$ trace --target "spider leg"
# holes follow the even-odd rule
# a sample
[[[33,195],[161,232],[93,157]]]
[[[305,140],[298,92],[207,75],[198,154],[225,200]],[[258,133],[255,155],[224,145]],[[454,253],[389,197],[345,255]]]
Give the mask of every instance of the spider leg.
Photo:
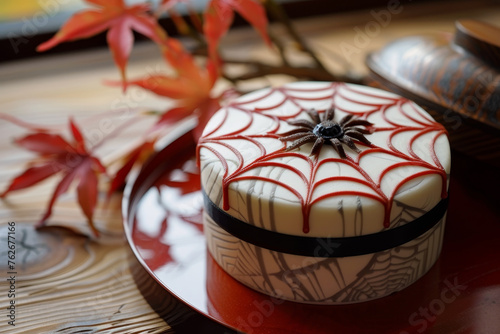
[[[330,141],[337,152],[342,159],[345,159],[346,157],[345,151],[344,150],[342,144],[338,138],[331,138]]]
[[[287,136],[299,133],[309,133],[311,130],[307,128],[302,127],[298,127],[288,131],[281,134],[280,135],[282,138]]]
[[[361,126],[370,126],[374,124],[366,120],[357,118],[351,118],[343,123],[344,126],[347,126],[352,127],[360,125]]]
[[[354,116],[355,115],[349,114],[345,116],[339,121],[339,123],[340,125],[345,127],[350,122]]]
[[[359,153],[362,151],[358,148],[357,148],[353,141],[348,137],[346,136],[342,137],[344,138],[338,139],[342,142],[346,144],[347,144],[347,146],[357,153]]]
[[[366,129],[357,127],[349,127],[345,130],[347,131],[348,130],[353,130],[358,132],[362,134],[370,134],[374,132],[371,130]]]
[[[296,126],[298,126],[306,128],[310,130],[313,130],[316,125],[309,121],[304,119],[300,119],[298,120],[294,120],[288,121],[288,124]]]
[[[320,123],[321,121],[318,113],[314,108],[312,109],[306,110],[306,112],[311,118],[315,123]]]
[[[343,134],[346,136],[348,136],[358,140],[363,143],[367,145],[371,145],[371,143],[363,134],[353,130],[349,129]]]
[[[321,137],[317,137],[317,138],[311,150],[310,156],[314,156],[318,155],[323,145],[325,140]]]
[[[288,141],[300,139],[300,138],[305,137],[313,136],[316,137],[315,135],[309,132],[299,132],[283,137],[278,138],[282,141]]]
[[[335,109],[336,108],[332,107],[328,109],[327,109],[324,114],[323,117],[323,121],[328,120],[333,120],[334,118],[335,113]]]
[[[286,148],[286,151],[290,151],[301,146],[302,145],[306,143],[315,141],[317,137],[313,134],[309,134],[311,135],[304,136],[301,138],[293,142],[290,146]]]

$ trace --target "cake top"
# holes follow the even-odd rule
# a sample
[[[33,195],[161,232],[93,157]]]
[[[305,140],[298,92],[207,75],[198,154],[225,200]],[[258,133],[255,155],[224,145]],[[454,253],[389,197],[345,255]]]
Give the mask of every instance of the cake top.
[[[399,208],[407,206],[414,209],[413,215],[421,215],[437,204],[442,197],[446,197],[447,179],[450,168],[450,151],[445,129],[422,109],[412,102],[397,95],[369,87],[342,83],[312,82],[297,82],[280,87],[260,90],[244,96],[218,111],[206,126],[198,147],[203,187],[213,201],[232,214],[252,224],[289,234],[318,234],[325,229],[338,236],[340,223],[343,236],[373,233],[385,228],[403,225],[408,219],[402,219]],[[241,203],[249,201],[261,201],[273,203],[284,218],[260,219],[260,223],[254,222],[257,210]],[[296,231],[297,225],[286,226],[296,207],[300,207],[302,217],[300,233]],[[350,220],[356,225],[357,216],[364,213],[371,216],[370,223],[347,227],[345,221]],[[221,194],[210,190],[218,183],[222,190]],[[330,221],[343,221],[339,223],[318,222],[328,216]]]

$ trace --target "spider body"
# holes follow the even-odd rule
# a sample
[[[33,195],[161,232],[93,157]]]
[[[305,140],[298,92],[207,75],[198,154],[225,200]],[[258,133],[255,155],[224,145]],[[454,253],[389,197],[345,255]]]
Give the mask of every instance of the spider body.
[[[346,115],[338,122],[334,121],[335,112],[334,108],[329,108],[323,115],[323,120],[315,109],[306,111],[312,120],[312,122],[305,119],[288,121],[288,124],[296,126],[296,128],[282,134],[281,141],[294,141],[285,149],[288,151],[295,149],[307,143],[314,143],[310,155],[317,157],[324,143],[330,143],[340,156],[343,159],[347,158],[343,145],[346,144],[349,148],[358,153],[362,152],[355,144],[353,140],[356,140],[366,145],[371,146],[370,142],[364,135],[372,132],[365,128],[372,125],[372,123],[354,116],[355,115]]]

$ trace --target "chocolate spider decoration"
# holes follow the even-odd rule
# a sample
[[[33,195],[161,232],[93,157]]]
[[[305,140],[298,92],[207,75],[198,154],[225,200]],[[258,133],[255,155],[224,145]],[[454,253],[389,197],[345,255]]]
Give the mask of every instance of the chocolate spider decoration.
[[[281,141],[294,141],[285,151],[289,151],[299,147],[306,143],[310,143],[314,142],[310,155],[317,156],[325,142],[330,143],[343,160],[347,157],[342,144],[346,144],[349,148],[358,153],[362,151],[354,144],[353,139],[357,140],[367,145],[371,145],[370,141],[364,137],[364,134],[368,134],[372,131],[357,126],[371,126],[372,123],[352,115],[347,115],[338,122],[334,121],[334,117],[335,111],[333,107],[324,112],[323,120],[317,111],[313,109],[306,111],[313,121],[303,120],[305,119],[288,121],[288,124],[298,127],[282,134]]]

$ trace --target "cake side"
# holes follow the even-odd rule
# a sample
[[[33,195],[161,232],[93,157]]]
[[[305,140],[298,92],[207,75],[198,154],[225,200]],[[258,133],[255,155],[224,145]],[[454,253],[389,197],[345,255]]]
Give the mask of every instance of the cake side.
[[[281,253],[259,247],[232,236],[205,214],[205,231],[208,249],[215,260],[227,273],[244,285],[268,295],[297,302],[315,304],[342,304],[357,303],[383,297],[404,289],[429,271],[440,255],[445,226],[444,216],[433,228],[413,240],[394,248],[370,254],[348,257],[328,257],[332,245],[324,244],[319,249],[318,254],[327,256],[307,257]]]

